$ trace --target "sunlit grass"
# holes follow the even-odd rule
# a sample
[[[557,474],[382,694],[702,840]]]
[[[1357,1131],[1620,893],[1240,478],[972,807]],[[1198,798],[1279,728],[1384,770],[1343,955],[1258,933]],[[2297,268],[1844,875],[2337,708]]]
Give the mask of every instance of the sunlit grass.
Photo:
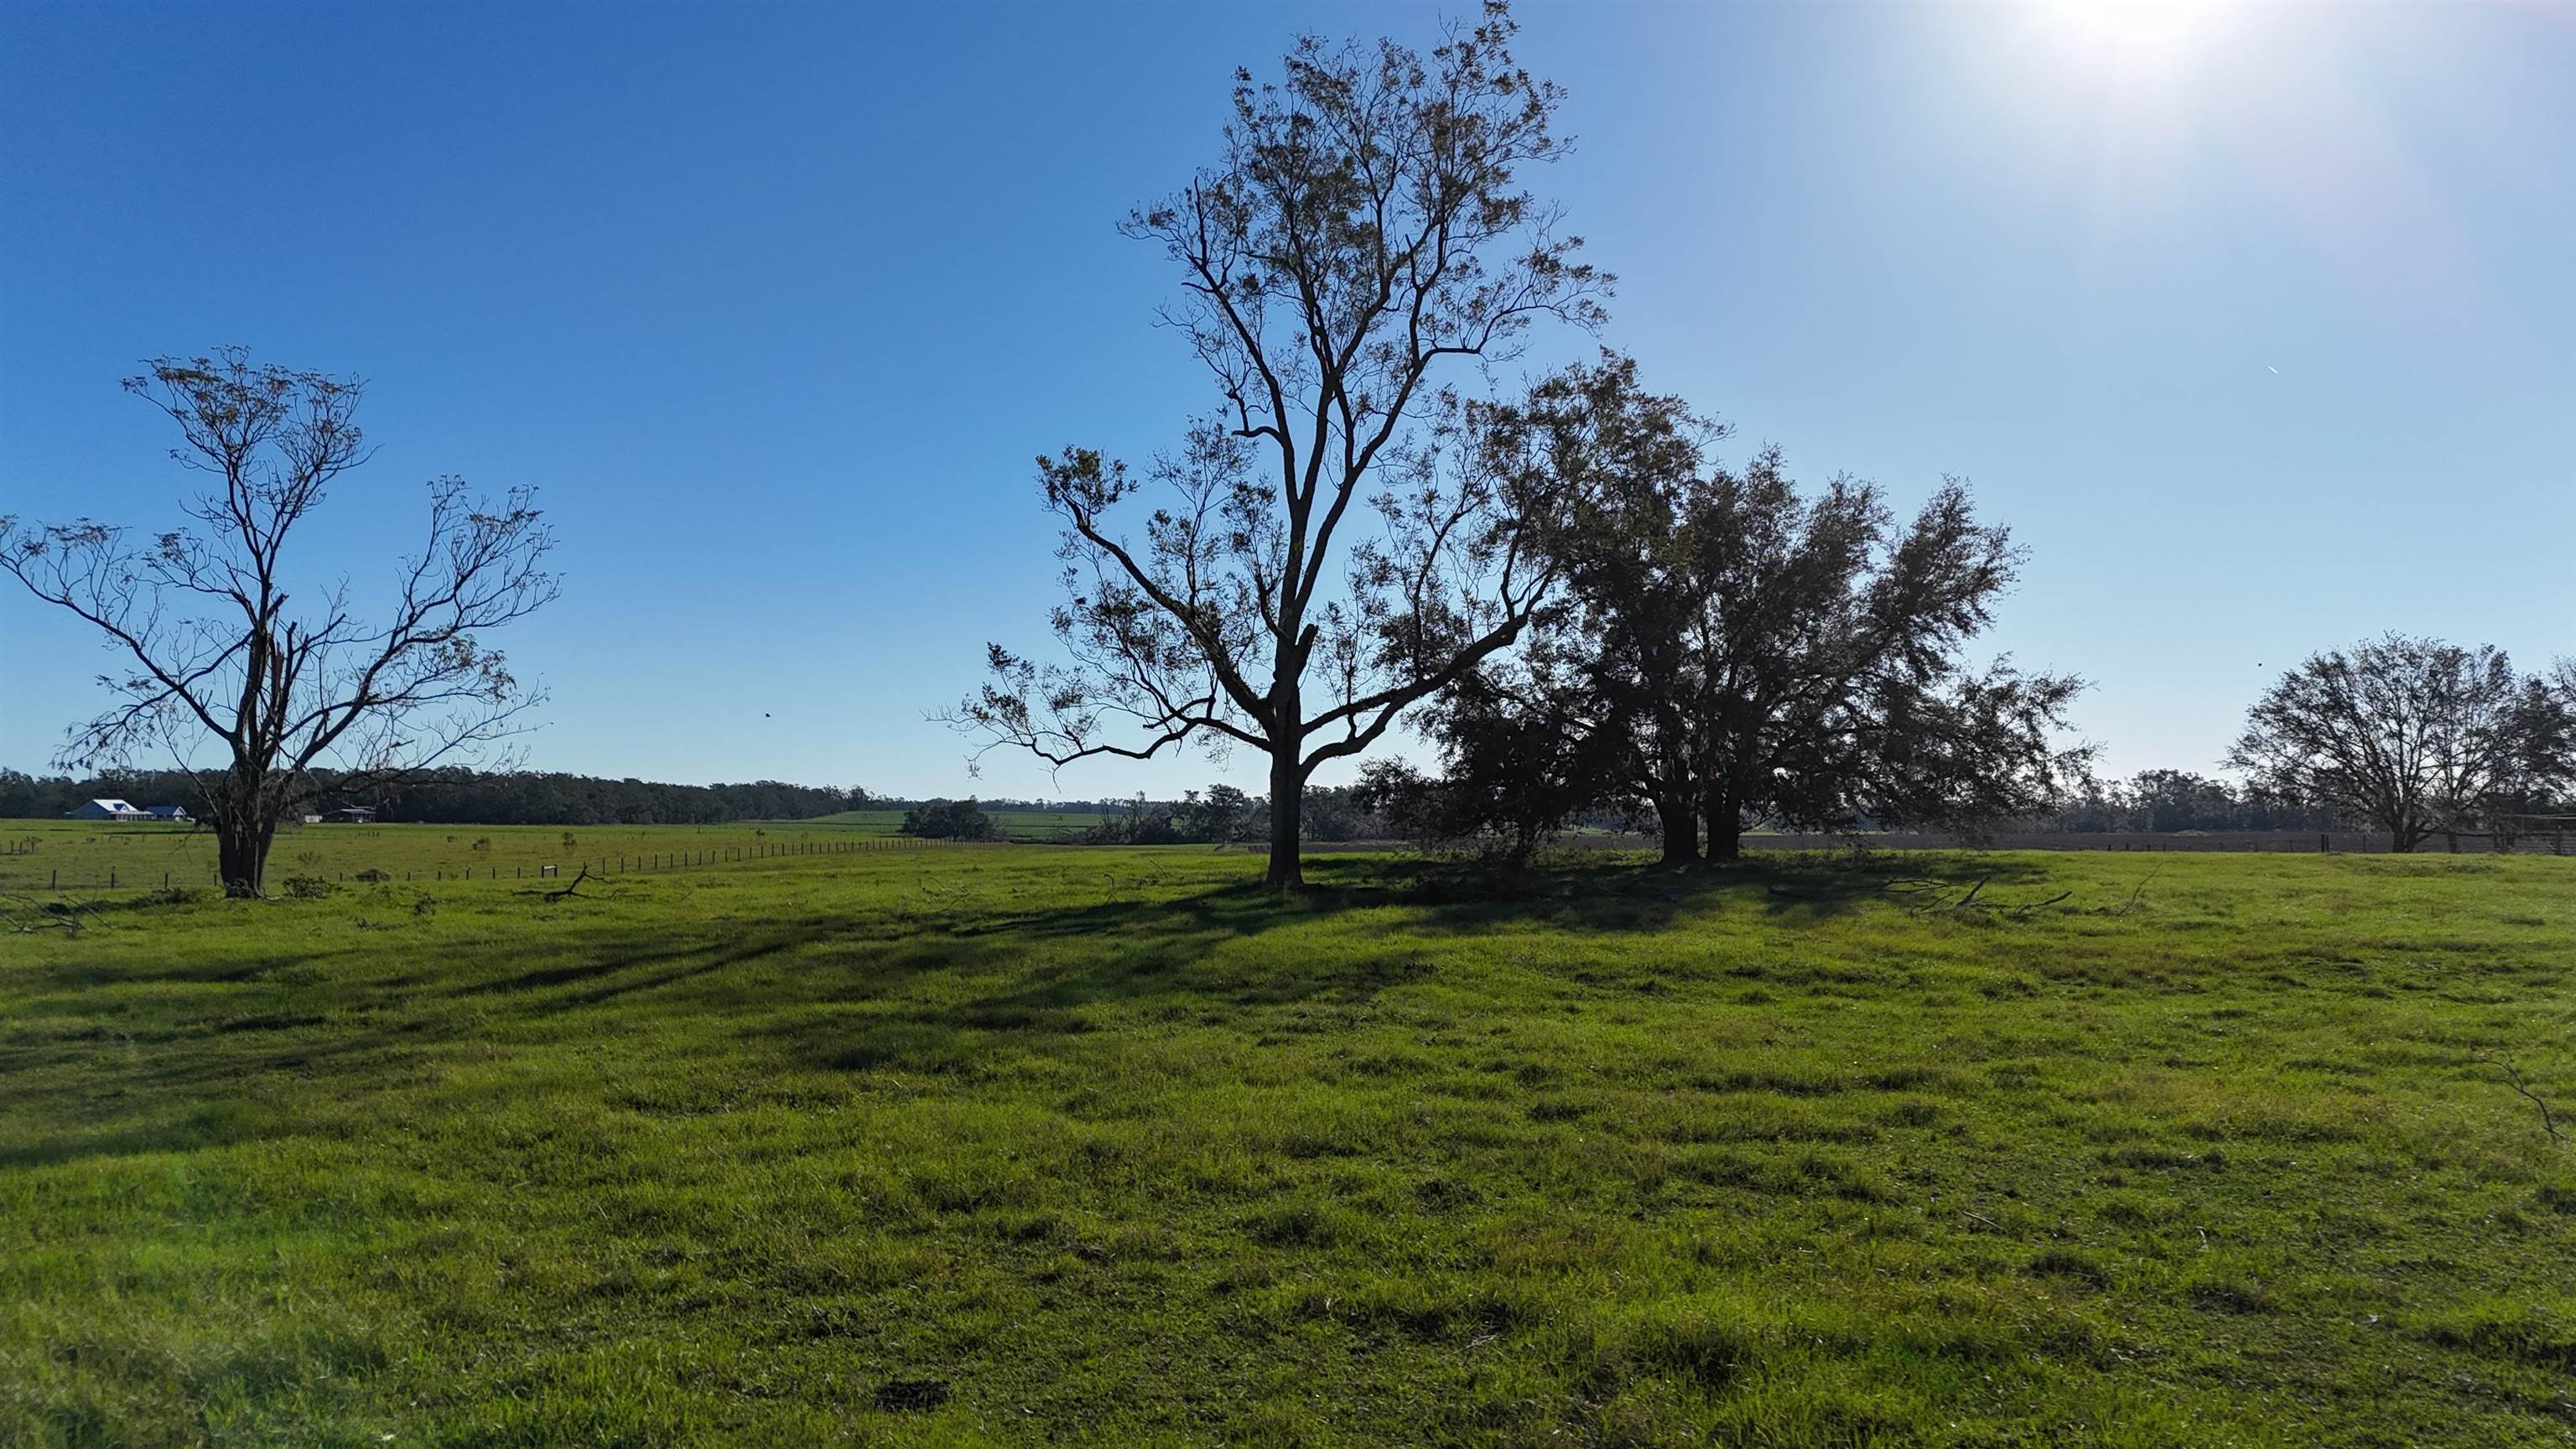
[[[537,878],[548,865],[574,875],[583,865],[598,873],[687,869],[898,843],[903,810],[848,811],[814,820],[691,825],[503,826],[411,823],[290,825],[277,835],[267,870],[272,892],[297,876],[343,885],[367,872],[383,872],[398,883]],[[179,886],[212,885],[217,881],[216,841],[210,830],[181,825],[53,820],[0,820],[0,892],[67,892],[85,897]],[[1079,832],[1102,818],[1094,813],[993,812],[999,828],[1008,837],[1048,841]]]
[[[2576,860],[2369,857],[1910,856],[1882,873],[1811,862],[1691,875],[1596,861],[1498,902],[1381,857],[1321,857],[1315,901],[1274,906],[1237,853],[1001,849],[836,857],[624,880],[555,905],[514,886],[349,888],[323,900],[114,908],[81,933],[0,940],[0,1443],[952,1443],[2547,1444],[2576,1429],[2576,1161],[2504,1081],[2501,1059],[2576,1116]],[[1937,909],[1982,875],[1991,912]],[[1891,889],[1896,873],[1953,882],[1936,896]]]

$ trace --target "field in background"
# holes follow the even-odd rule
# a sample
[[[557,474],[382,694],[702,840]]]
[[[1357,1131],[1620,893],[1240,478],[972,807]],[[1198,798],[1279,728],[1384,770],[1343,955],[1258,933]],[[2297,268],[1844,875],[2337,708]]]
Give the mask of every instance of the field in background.
[[[2576,1423],[2576,1161],[2512,1081],[2576,1116],[2576,860],[2376,856],[1911,855],[1859,872],[1821,856],[1678,874],[1600,858],[1499,902],[1381,856],[1321,857],[1314,900],[1272,904],[1253,857],[1196,850],[947,850],[845,854],[618,880],[551,906],[526,890],[381,885],[308,900],[112,906],[79,933],[0,938],[0,1443],[1293,1444],[2563,1445]]]
[[[1007,837],[1017,840],[1041,842],[1072,837],[1110,817],[1096,812],[1011,811],[994,809],[984,812],[994,819]],[[870,809],[835,813],[805,823],[849,828],[890,835],[897,833],[905,812],[900,809]]]
[[[537,878],[544,865],[611,873],[705,868],[792,854],[921,845],[898,834],[902,810],[863,810],[804,820],[707,825],[577,826],[480,826],[413,824],[292,826],[281,832],[269,870],[273,887],[296,875],[343,883],[362,872],[378,869],[414,882]],[[0,891],[112,894],[215,882],[215,847],[211,833],[190,827],[55,820],[0,820]],[[2317,854],[2320,840],[2315,832],[2156,833],[2008,835],[1995,843],[2000,849],[2169,853]],[[1008,839],[1023,843],[1066,842],[1110,816],[1091,812],[993,811]],[[1744,838],[1748,850],[1840,851],[1849,845],[1843,837],[1756,834]],[[1563,838],[1565,847],[1620,852],[1651,850],[1655,842],[1643,835],[1577,831]],[[1956,837],[1929,835],[1865,836],[1871,850],[1917,852],[1958,850]],[[2333,853],[2386,853],[2385,835],[2337,831],[2326,842]],[[2576,842],[2537,836],[2518,843],[2524,853],[2576,852]],[[1311,850],[1371,849],[1369,842],[1313,843]],[[2461,854],[2489,854],[2486,842],[2463,840]],[[1255,840],[1226,848],[1236,853],[1260,850]],[[2437,836],[2422,853],[2442,853],[2445,842]]]
[[[595,871],[659,870],[756,860],[783,853],[830,851],[863,841],[878,849],[917,844],[896,834],[902,811],[864,811],[806,821],[644,826],[477,826],[424,824],[288,826],[277,838],[268,873],[273,890],[295,875],[336,882],[374,869],[417,881],[533,878],[548,864],[570,876],[586,863]],[[0,891],[134,891],[172,885],[214,885],[217,847],[210,831],[158,824],[0,819]],[[1083,830],[1101,818],[1094,814],[1003,813],[1004,829],[1024,838],[1053,839],[1055,830]]]

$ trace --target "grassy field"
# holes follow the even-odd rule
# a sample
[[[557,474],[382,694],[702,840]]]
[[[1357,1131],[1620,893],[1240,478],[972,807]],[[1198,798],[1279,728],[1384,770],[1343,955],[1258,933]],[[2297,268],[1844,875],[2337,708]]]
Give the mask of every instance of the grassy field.
[[[554,905],[512,885],[355,887],[317,900],[126,905],[82,931],[0,940],[0,1444],[994,1444],[2543,1445],[2576,1438],[2576,1161],[2506,1074],[2576,1117],[2576,860],[2482,858],[1910,856],[1878,873],[1811,858],[1685,875],[1598,859],[1498,903],[1377,856],[1322,857],[1314,900],[1273,906],[1240,853],[1010,849],[807,856],[621,881]]]
[[[271,885],[296,875],[335,881],[375,869],[423,883],[469,875],[482,879],[535,877],[542,865],[557,864],[569,875],[586,862],[595,872],[732,863],[774,853],[830,851],[857,841],[897,841],[902,811],[858,811],[813,820],[696,826],[492,826],[409,824],[292,826],[280,833],[270,861]],[[212,832],[183,826],[55,820],[0,820],[0,891],[124,891],[215,882],[216,850]],[[999,812],[1005,832],[1016,838],[1050,840],[1096,823],[1098,815]]]
[[[1097,812],[1020,811],[991,809],[985,810],[1009,839],[1039,842],[1053,841],[1076,835],[1109,817]],[[887,835],[896,834],[906,812],[899,809],[844,811],[816,819],[810,824],[838,826]]]

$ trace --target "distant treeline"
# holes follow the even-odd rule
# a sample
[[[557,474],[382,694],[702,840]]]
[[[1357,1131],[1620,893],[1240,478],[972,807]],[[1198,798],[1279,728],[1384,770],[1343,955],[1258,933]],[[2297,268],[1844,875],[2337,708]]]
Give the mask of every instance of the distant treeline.
[[[1089,813],[1105,817],[1061,842],[1088,844],[1143,845],[1247,842],[1265,839],[1271,826],[1266,799],[1221,782],[1203,791],[1189,791],[1179,800],[1154,801],[1140,795],[1123,800],[1044,804],[1022,802],[936,799],[909,805],[900,832],[925,838],[978,840],[1003,838],[1007,833],[987,811]],[[1391,823],[1363,803],[1356,788],[1310,787],[1304,793],[1299,822],[1301,839],[1324,842],[1394,839]]]
[[[2022,829],[2084,833],[2119,832],[2159,833],[2336,829],[2355,822],[2340,820],[2333,809],[2314,803],[2294,800],[2183,770],[2158,769],[2141,772],[2125,781],[2087,782],[2061,809],[2045,819],[2021,822]]]
[[[314,809],[348,804],[374,807],[381,820],[455,824],[515,825],[712,824],[746,820],[810,818],[877,804],[862,789],[806,786],[773,781],[703,786],[537,772],[488,772],[453,767],[432,771],[396,785],[343,795],[332,788],[332,776],[323,773]],[[117,773],[80,780],[0,769],[0,818],[59,817],[92,798],[122,798],[142,807],[174,803],[203,814],[204,797],[193,775],[176,771]]]
[[[907,833],[973,837],[982,832],[969,810],[1090,814],[1106,817],[1081,835],[1096,843],[1149,844],[1261,840],[1268,829],[1266,801],[1223,783],[1170,800],[922,800],[875,795],[856,787],[817,787],[770,781],[704,786],[540,772],[492,773],[456,768],[435,771],[392,788],[343,796],[325,787],[315,806],[368,805],[388,822],[512,825],[713,824],[747,820],[804,819],[858,809],[908,810]],[[2119,781],[2091,783],[2047,817],[2011,822],[2021,831],[2157,833],[2337,829],[2350,825],[2330,809],[2277,797],[2188,771],[2159,768]],[[176,804],[203,811],[195,779],[181,771],[146,771],[77,779],[0,769],[0,818],[57,818],[92,798],[122,798],[142,806]],[[1308,789],[1300,823],[1303,839],[1326,842],[1399,838],[1404,832],[1349,786]],[[1593,829],[1635,829],[1646,823],[1596,811],[1579,822]]]
[[[2327,807],[2290,800],[2184,770],[2155,769],[2121,780],[2087,782],[2055,813],[1999,823],[2012,833],[2154,833],[2336,830],[2352,825]],[[1174,800],[1128,799],[1048,803],[996,800],[872,801],[877,808],[909,807],[901,831],[932,838],[999,839],[1008,833],[987,812],[1080,811],[1105,817],[1086,829],[1060,840],[1097,844],[1170,844],[1248,842],[1265,838],[1269,812],[1264,798],[1221,783]],[[1305,792],[1300,835],[1311,842],[1408,839],[1406,822],[1388,817],[1364,788],[1314,787]],[[1585,812],[1570,822],[1584,829],[1615,833],[1641,833],[1653,823],[1644,813],[1602,809]],[[1878,827],[1864,820],[1857,829],[1865,834]]]

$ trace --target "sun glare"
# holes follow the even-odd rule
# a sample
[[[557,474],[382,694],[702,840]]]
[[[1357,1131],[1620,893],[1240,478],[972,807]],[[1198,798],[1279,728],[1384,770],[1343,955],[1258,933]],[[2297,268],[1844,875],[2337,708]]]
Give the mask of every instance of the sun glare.
[[[2051,24],[2078,44],[2126,67],[2163,68],[2181,60],[2206,39],[2228,7],[2228,0],[2048,0],[2043,8]]]

